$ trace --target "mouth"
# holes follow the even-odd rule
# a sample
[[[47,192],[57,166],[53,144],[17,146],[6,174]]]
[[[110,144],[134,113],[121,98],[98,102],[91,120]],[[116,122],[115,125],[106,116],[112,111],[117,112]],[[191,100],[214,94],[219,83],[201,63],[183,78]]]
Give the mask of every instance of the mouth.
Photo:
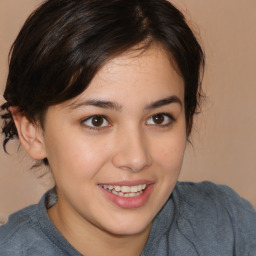
[[[115,195],[122,197],[135,197],[141,195],[147,187],[147,184],[138,184],[140,185],[132,186],[128,186],[110,185],[101,185],[102,188],[107,191],[110,192]]]
[[[114,183],[103,184],[99,184],[99,187],[106,199],[107,198],[111,202],[120,208],[127,209],[131,209],[138,208],[144,206],[147,202],[150,196],[153,191],[154,186],[154,182],[150,181],[142,180],[138,180],[136,181],[122,181]]]

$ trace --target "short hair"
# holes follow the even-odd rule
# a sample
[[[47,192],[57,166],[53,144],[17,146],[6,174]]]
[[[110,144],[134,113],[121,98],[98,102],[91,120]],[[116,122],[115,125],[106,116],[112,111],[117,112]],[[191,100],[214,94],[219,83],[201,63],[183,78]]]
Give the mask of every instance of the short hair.
[[[9,107],[14,106],[32,122],[39,121],[42,127],[46,110],[51,106],[76,97],[86,89],[97,72],[106,62],[138,45],[145,49],[153,43],[160,45],[166,52],[170,58],[170,62],[174,63],[183,79],[185,87],[185,113],[188,138],[192,128],[194,114],[198,112],[202,95],[201,82],[204,64],[204,53],[195,36],[187,24],[183,14],[166,0],[48,0],[32,13],[25,23],[12,46],[9,56],[9,70],[4,97],[6,101],[1,107],[4,124],[2,130],[5,137],[3,144],[5,151],[7,142],[11,139],[18,138],[18,134]]]

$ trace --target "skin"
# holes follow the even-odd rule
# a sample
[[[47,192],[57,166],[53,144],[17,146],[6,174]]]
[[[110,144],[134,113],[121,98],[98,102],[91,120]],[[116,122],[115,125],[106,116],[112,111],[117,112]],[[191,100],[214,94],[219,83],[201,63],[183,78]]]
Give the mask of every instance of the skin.
[[[96,75],[87,89],[80,95],[74,99],[49,108],[45,119],[44,130],[37,128],[28,122],[23,121],[25,127],[23,131],[30,133],[29,141],[23,140],[21,135],[21,141],[28,153],[35,159],[41,159],[47,156],[56,183],[59,202],[48,210],[49,216],[56,227],[73,246],[80,252],[87,255],[140,255],[146,243],[151,227],[152,220],[165,203],[173,190],[180,172],[186,143],[186,128],[184,108],[184,84],[183,80],[172,65],[164,51],[159,46],[153,46],[140,54],[129,51],[109,61]],[[123,208],[112,202],[101,189],[99,184],[114,184],[118,182],[134,182],[143,180],[150,181],[152,188],[148,198],[141,206],[133,208]],[[95,127],[92,116],[99,115],[99,127]],[[14,117],[17,126],[21,127],[22,117]],[[108,102],[108,104],[97,104],[101,101]],[[161,100],[169,98],[164,105]],[[22,127],[17,130],[22,134]]]

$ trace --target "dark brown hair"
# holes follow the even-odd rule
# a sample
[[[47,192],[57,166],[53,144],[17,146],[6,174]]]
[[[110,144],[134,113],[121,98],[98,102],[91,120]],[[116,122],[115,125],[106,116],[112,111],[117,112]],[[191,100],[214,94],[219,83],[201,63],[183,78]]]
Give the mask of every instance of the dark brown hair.
[[[197,40],[186,22],[182,13],[166,0],[48,0],[30,15],[21,30],[10,51],[9,73],[4,94],[6,102],[1,106],[4,123],[2,131],[5,137],[3,145],[6,151],[6,143],[18,135],[9,107],[14,105],[32,122],[40,121],[42,128],[44,115],[48,107],[63,102],[79,95],[85,90],[96,73],[107,61],[137,45],[144,45],[145,49],[153,43],[157,43],[162,46],[170,57],[170,61],[174,62],[184,80],[185,86],[185,111],[188,137],[190,135],[194,115],[198,110],[201,94],[201,75],[204,64],[204,54]]]

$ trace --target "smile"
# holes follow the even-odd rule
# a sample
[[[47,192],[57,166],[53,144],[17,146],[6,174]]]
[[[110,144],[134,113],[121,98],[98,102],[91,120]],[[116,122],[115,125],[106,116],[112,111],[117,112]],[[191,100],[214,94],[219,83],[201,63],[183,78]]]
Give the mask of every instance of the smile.
[[[141,195],[146,188],[148,186],[145,184],[139,184],[141,185],[133,186],[125,186],[107,185],[101,185],[102,188],[116,195],[123,197],[133,197]]]

